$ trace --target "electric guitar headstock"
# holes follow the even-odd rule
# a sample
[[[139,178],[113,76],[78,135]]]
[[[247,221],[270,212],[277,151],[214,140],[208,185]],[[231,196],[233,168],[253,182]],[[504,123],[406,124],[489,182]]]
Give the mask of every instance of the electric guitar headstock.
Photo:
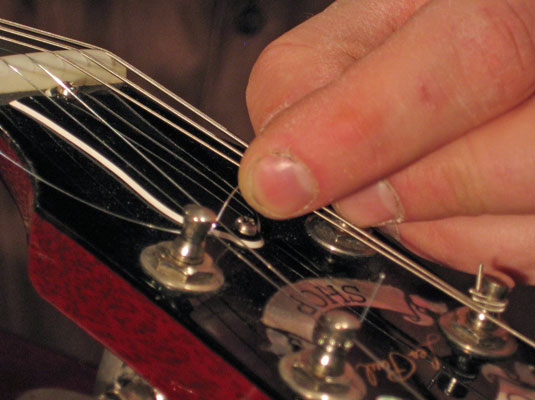
[[[328,208],[290,221],[273,221],[259,216],[244,202],[237,189],[237,168],[246,143],[114,55],[85,44],[1,20],[0,97],[0,167],[26,221],[30,239],[29,274],[39,293],[111,350],[170,399],[198,398],[363,399],[535,399],[535,343],[529,338],[534,332],[517,319],[509,320],[519,306],[518,295],[508,295],[511,284],[504,276],[488,275],[482,268],[477,279],[448,271],[414,257],[378,233],[353,227]],[[151,90],[141,89],[130,78],[131,74],[145,80]]]

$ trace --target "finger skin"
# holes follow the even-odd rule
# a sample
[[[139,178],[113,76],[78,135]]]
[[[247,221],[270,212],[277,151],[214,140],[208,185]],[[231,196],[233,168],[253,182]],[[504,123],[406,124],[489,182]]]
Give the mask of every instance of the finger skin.
[[[460,215],[503,214],[535,214],[535,95],[514,110],[486,124],[389,177],[388,182],[392,193],[380,191],[383,183],[372,185],[336,203],[335,208],[343,216],[358,226],[375,226],[390,221],[420,221],[437,219]],[[395,199],[389,199],[388,194],[392,194]]]
[[[486,215],[475,217],[457,217],[434,221],[408,223],[400,224],[398,228],[399,239],[410,250],[424,257],[447,266],[470,273],[477,273],[477,269],[480,262],[484,264],[486,271],[501,271],[512,278],[518,283],[535,285],[535,266],[532,262],[535,258],[535,215],[497,216]]]
[[[340,0],[335,2],[323,12],[311,18],[271,43],[261,54],[252,71],[247,89],[246,96],[251,121],[256,132],[260,133],[268,122],[279,112],[312,91],[323,86],[342,74],[346,68],[378,46],[396,30],[404,24],[408,18],[428,0]]]
[[[241,190],[245,198],[263,214],[276,218],[296,216],[330,203],[390,174],[477,126],[505,112],[530,96],[535,85],[535,50],[532,44],[535,38],[535,3],[530,0],[519,1],[488,0],[460,1],[438,0],[426,6],[382,45],[346,70],[338,79],[308,95],[277,115],[265,128],[261,136],[254,141],[243,159],[239,177]],[[305,166],[316,183],[309,191],[310,199],[297,207],[292,199],[295,193],[294,186],[276,186],[277,174],[261,179],[262,184],[255,184],[255,170],[265,155],[281,154]],[[272,198],[262,185],[281,192]],[[284,207],[285,199],[292,207]]]

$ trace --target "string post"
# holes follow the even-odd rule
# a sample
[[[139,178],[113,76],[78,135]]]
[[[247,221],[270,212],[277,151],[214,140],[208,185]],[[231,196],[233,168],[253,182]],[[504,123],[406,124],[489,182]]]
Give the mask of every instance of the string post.
[[[170,294],[193,293],[203,293],[217,291],[224,284],[224,277],[222,272],[213,261],[209,254],[205,250],[207,237],[211,229],[215,226],[216,216],[211,210],[195,204],[184,206],[183,225],[181,233],[175,240],[162,242],[145,248],[141,253],[140,260],[144,272],[152,278],[159,286],[164,291]]]
[[[511,288],[506,281],[497,276],[483,274],[483,264],[480,264],[475,286],[469,290],[473,302],[479,306],[480,310],[476,310],[466,307],[461,307],[443,315],[439,320],[439,324],[447,339],[458,349],[470,356],[483,359],[499,359],[511,356],[517,349],[516,340],[506,331],[488,319],[488,317],[499,318],[508,305],[507,298]]]
[[[336,400],[363,399],[367,388],[364,383],[346,360],[348,355],[354,344],[355,334],[360,328],[361,322],[355,315],[346,311],[336,309],[327,312],[320,317],[316,324],[314,332],[314,348],[288,354],[279,361],[279,371],[284,381],[298,394],[305,399],[312,400]]]
[[[189,266],[197,265],[202,263],[204,259],[206,237],[214,225],[216,220],[216,216],[214,212],[207,208],[192,204],[184,207],[184,222],[182,232],[173,242],[171,254],[175,259],[178,264]]]

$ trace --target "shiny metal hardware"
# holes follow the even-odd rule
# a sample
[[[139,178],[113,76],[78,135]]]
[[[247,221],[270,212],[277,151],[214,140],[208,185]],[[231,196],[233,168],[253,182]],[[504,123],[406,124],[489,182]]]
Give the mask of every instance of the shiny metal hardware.
[[[461,307],[443,315],[439,320],[439,324],[446,337],[459,349],[466,354],[477,358],[488,359],[496,359],[505,358],[513,354],[517,348],[517,341],[504,330],[487,319],[489,315],[496,318],[506,309],[507,303],[506,298],[510,289],[504,281],[494,276],[484,275],[482,264],[480,266],[475,288],[470,289],[472,300],[481,306],[484,311],[479,313],[466,307]]]
[[[440,388],[446,396],[451,397],[457,398],[461,398],[465,397],[468,390],[463,382],[457,377],[451,376],[446,380],[438,382]]]
[[[45,90],[45,94],[49,97],[60,98],[66,100],[74,100],[80,89],[71,82],[64,82],[65,87],[59,86]]]
[[[91,396],[73,391],[56,388],[48,388],[29,390],[16,399],[18,400],[167,400],[166,396],[143,379],[131,368],[109,351],[105,349],[97,374],[97,380],[95,386],[94,396]]]
[[[98,400],[166,400],[166,396],[154,388],[138,375],[134,374],[129,376],[121,376],[114,386],[96,399]]]
[[[287,355],[279,361],[279,371],[283,379],[289,386],[293,390],[305,399],[312,400],[357,400],[364,397],[366,390],[365,384],[346,360],[347,355],[354,344],[355,332],[360,328],[361,323],[357,317],[345,311],[339,310],[332,310],[321,316],[316,325],[314,335],[315,348],[311,350],[305,350]]]
[[[402,398],[397,396],[389,395],[380,395],[375,399],[378,400],[405,400]]]
[[[215,214],[209,209],[196,205],[189,205],[184,208],[184,223],[182,233],[173,241],[162,242],[145,248],[141,253],[140,260],[144,272],[150,276],[166,291],[171,294],[176,294],[184,292],[193,293],[204,293],[218,290],[224,284],[224,277],[222,272],[215,264],[210,256],[205,253],[205,239],[216,220]]]
[[[315,215],[310,215],[305,222],[305,229],[309,236],[318,244],[323,248],[330,252],[341,256],[352,257],[366,257],[376,254],[375,250],[372,249],[325,220]]]
[[[99,367],[95,389],[97,396],[96,400],[166,400],[166,396],[157,389],[152,386],[137,374],[127,365],[106,349]]]
[[[252,237],[256,236],[259,232],[259,226],[256,220],[252,218],[245,216],[241,216],[236,219],[234,223],[234,227],[240,235],[248,237]]]
[[[441,369],[436,377],[436,382],[437,386],[447,397],[454,398],[465,398],[468,393],[469,389],[480,373],[481,364],[486,362],[461,352],[445,358],[444,359],[444,368]]]

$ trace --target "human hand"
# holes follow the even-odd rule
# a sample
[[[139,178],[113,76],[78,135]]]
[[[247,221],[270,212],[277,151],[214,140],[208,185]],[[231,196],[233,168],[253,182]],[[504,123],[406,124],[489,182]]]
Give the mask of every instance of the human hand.
[[[264,215],[274,218],[288,218],[304,214],[331,203],[341,215],[359,226],[383,226],[416,253],[459,269],[474,272],[481,261],[490,269],[500,270],[525,283],[535,283],[535,4],[532,0],[339,0],[324,11],[273,42],[262,54],[252,72],[247,93],[250,116],[257,136],[243,158],[239,177],[241,190],[246,200]]]

